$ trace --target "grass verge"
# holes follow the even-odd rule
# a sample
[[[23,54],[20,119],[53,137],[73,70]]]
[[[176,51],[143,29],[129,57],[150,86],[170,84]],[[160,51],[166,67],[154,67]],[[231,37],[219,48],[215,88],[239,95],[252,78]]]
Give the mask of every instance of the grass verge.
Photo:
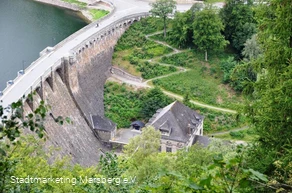
[[[259,136],[257,135],[256,135],[252,129],[246,129],[248,130],[235,131],[231,131],[228,133],[217,135],[216,135],[213,137],[218,138],[226,140],[240,140],[248,142],[250,142],[254,140]]]
[[[103,17],[109,13],[109,11],[97,9],[90,9],[89,11],[93,18],[93,20],[95,20],[99,19]]]

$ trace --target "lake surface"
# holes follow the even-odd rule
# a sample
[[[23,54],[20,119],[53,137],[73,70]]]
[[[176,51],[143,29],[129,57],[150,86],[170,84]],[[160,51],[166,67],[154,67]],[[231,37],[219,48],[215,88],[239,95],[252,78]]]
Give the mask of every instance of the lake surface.
[[[17,72],[28,66],[39,57],[39,52],[48,46],[55,45],[73,33],[86,25],[86,22],[78,17],[75,12],[35,2],[31,0],[0,0],[0,91],[4,89],[7,81],[13,79],[17,76]]]

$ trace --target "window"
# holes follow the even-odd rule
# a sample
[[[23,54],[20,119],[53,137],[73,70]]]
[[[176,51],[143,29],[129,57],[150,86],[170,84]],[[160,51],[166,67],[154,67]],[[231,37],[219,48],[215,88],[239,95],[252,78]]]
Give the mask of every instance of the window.
[[[170,147],[166,147],[166,152],[172,152],[172,148]]]
[[[159,150],[160,153],[161,151],[161,147],[160,145],[158,150]]]

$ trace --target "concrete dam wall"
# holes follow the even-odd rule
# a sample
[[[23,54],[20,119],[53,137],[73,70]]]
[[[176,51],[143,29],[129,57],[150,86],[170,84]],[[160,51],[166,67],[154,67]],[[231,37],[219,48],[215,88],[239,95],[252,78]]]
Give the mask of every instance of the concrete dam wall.
[[[111,64],[114,47],[120,37],[131,24],[141,18],[141,13],[140,15],[114,23],[111,27],[95,35],[74,48],[71,53],[61,59],[56,67],[52,68],[50,73],[46,76],[42,77],[38,85],[31,91],[35,90],[37,94],[33,96],[34,98],[33,103],[26,101],[24,108],[26,113],[30,112],[37,107],[40,101],[44,100],[51,108],[45,122],[46,134],[46,139],[45,148],[48,149],[54,146],[60,150],[54,152],[51,158],[52,161],[57,157],[70,156],[73,164],[77,163],[86,166],[93,165],[97,163],[102,152],[100,150],[108,151],[109,149],[101,143],[93,131],[90,115],[97,115],[104,116],[103,90],[105,82],[110,74]],[[72,120],[73,124],[68,124],[60,125],[53,120],[59,116],[68,117]]]

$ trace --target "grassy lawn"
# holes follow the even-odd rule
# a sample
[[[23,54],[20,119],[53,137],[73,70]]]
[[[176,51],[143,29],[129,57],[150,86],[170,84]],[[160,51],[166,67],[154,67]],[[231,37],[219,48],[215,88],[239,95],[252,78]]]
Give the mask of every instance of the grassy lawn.
[[[165,75],[171,73],[176,72],[177,70],[175,67],[171,66],[163,66],[156,63],[157,64],[150,63],[146,61],[147,62],[140,62],[137,64],[137,68],[142,74],[142,78],[147,79],[149,79]]]
[[[127,58],[131,53],[133,51],[129,50],[122,50],[124,51],[119,51],[114,53],[113,56],[112,64],[119,67],[120,68],[126,71],[135,76],[140,76],[141,78],[141,72],[139,72],[135,65],[130,64],[129,60],[127,60]]]
[[[135,58],[138,59],[152,59],[155,57],[166,55],[174,51],[170,48],[166,46],[156,43],[156,42],[145,39],[142,44],[143,45],[137,45],[131,49],[133,50],[132,52],[127,59],[131,61],[131,60]]]
[[[227,140],[240,140],[248,142],[250,142],[257,138],[258,136],[251,130],[253,129],[249,129],[245,130],[232,132],[231,130],[231,132],[220,135],[216,135],[213,137],[222,139]]]
[[[199,53],[190,50],[188,51],[177,54],[167,57],[162,57],[159,62],[173,65],[186,67],[192,69],[186,73],[174,75],[164,78],[152,81],[156,85],[175,93],[184,96],[188,93],[190,98],[196,100],[209,104],[223,107],[236,108],[238,103],[240,103],[242,99],[230,88],[226,85],[222,84],[222,78],[223,74],[218,64],[222,59],[227,57],[227,54],[210,54],[210,59],[207,63],[203,60],[203,56]]]
[[[62,0],[62,1],[70,3],[75,4],[83,8],[87,6],[87,4],[83,2],[81,2],[77,0]]]
[[[138,76],[139,76],[145,79],[149,79],[167,74],[178,71],[175,67],[171,66],[163,66],[156,63],[151,63],[144,60],[148,59],[148,54],[142,51],[141,52],[137,52],[134,50],[133,52],[129,50],[122,50],[124,51],[115,52],[113,56],[113,64],[119,67],[133,75]],[[143,58],[146,57],[146,59],[140,59]],[[162,48],[160,47],[155,47],[158,48]],[[152,49],[154,48],[149,48]],[[164,52],[166,51],[161,51]]]
[[[109,11],[97,9],[90,9],[89,11],[93,18],[93,20],[95,20],[99,19],[103,17],[109,13]]]
[[[204,126],[203,124],[204,131],[204,135],[222,131],[228,131],[234,129],[243,127],[246,123],[246,119],[243,115],[239,116],[235,114],[227,113],[209,109],[200,107],[196,105],[192,104],[188,104],[189,107],[196,111],[200,114],[204,116]]]
[[[235,108],[241,100],[241,98],[234,95],[231,91],[229,92],[225,85],[223,85],[216,79],[211,77],[205,72],[201,72],[201,69],[193,69],[184,73],[172,75],[168,77],[160,79],[153,80],[153,84],[159,86],[165,89],[180,95],[185,96],[188,92],[190,98],[199,101],[209,104],[224,107]]]

